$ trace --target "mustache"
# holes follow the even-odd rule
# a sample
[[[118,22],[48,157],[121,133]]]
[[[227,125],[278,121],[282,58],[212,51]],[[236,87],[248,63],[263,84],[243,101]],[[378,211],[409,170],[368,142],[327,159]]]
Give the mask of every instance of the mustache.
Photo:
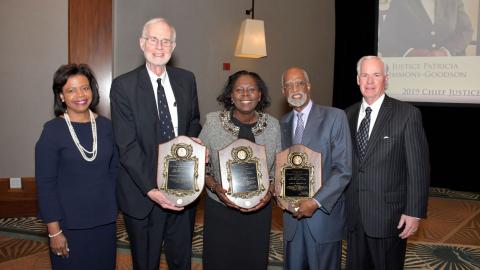
[[[289,93],[287,100],[290,106],[291,105],[293,107],[299,107],[305,104],[307,97],[305,93],[301,92],[297,93]],[[301,97],[297,98],[293,98],[294,95],[298,95]]]

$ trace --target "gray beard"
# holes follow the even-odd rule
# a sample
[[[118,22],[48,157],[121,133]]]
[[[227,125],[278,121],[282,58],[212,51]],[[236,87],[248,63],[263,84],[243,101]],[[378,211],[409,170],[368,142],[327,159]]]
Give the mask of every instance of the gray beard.
[[[293,107],[300,107],[304,105],[307,99],[306,94],[302,93],[295,93],[295,95],[301,94],[301,98],[297,99],[292,98],[293,94],[290,94],[287,99],[288,103]]]

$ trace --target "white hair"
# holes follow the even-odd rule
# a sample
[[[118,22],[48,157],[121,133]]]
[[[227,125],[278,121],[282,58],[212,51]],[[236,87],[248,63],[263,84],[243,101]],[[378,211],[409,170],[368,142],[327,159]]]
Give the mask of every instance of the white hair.
[[[364,56],[359,59],[357,63],[356,69],[357,71],[357,75],[361,74],[360,73],[360,68],[363,61],[372,59],[376,59],[380,61],[383,65],[383,69],[384,73],[383,75],[387,75],[388,73],[388,66],[383,60],[381,57],[373,55],[367,55],[369,56]]]
[[[151,24],[160,23],[160,22],[164,23],[168,25],[172,32],[172,41],[175,42],[176,40],[176,32],[175,28],[164,18],[159,17],[151,19],[144,24],[142,31],[142,37],[146,37],[148,25],[149,27]]]

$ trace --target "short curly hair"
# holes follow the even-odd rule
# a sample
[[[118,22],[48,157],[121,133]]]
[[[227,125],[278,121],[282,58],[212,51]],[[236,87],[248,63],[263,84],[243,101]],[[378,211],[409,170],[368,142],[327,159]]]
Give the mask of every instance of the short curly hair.
[[[229,76],[228,80],[224,88],[222,93],[217,98],[217,100],[221,105],[222,103],[225,110],[231,110],[234,106],[231,101],[231,95],[235,84],[239,77],[244,76],[250,76],[254,79],[259,90],[261,94],[261,98],[257,105],[255,109],[261,112],[271,104],[269,95],[268,94],[268,89],[265,83],[261,77],[257,73],[244,70],[240,70]]]

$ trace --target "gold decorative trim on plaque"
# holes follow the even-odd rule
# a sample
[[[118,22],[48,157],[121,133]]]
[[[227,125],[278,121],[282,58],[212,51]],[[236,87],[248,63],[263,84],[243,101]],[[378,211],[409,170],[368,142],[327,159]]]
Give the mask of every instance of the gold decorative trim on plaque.
[[[262,173],[259,169],[260,167],[260,163],[259,159],[253,156],[253,152],[251,147],[247,146],[240,146],[232,149],[231,154],[233,160],[228,160],[227,164],[227,171],[228,189],[227,194],[235,198],[248,199],[259,195],[265,188],[261,181],[262,177]],[[256,172],[258,189],[254,191],[244,192],[237,192],[233,193],[232,174],[231,170],[231,166],[235,164],[240,164],[243,163],[255,163]]]
[[[305,197],[289,197],[285,196],[285,169],[308,169],[309,173],[309,198],[313,197],[313,192],[314,178],[313,178],[315,170],[314,166],[308,162],[308,157],[305,153],[299,152],[293,152],[288,154],[287,161],[289,163],[282,165],[281,176],[281,185],[282,189],[281,190],[280,197],[284,198],[287,202],[297,206],[300,200],[305,199]]]
[[[193,149],[191,145],[184,143],[180,143],[178,144],[174,144],[172,145],[170,154],[166,156],[163,165],[164,169],[163,176],[165,179],[161,188],[163,190],[169,194],[179,197],[183,197],[193,195],[199,191],[198,180],[198,158],[194,156],[192,158]],[[168,165],[170,161],[194,161],[194,173],[193,177],[194,179],[193,183],[194,189],[190,190],[170,189],[168,187]]]

